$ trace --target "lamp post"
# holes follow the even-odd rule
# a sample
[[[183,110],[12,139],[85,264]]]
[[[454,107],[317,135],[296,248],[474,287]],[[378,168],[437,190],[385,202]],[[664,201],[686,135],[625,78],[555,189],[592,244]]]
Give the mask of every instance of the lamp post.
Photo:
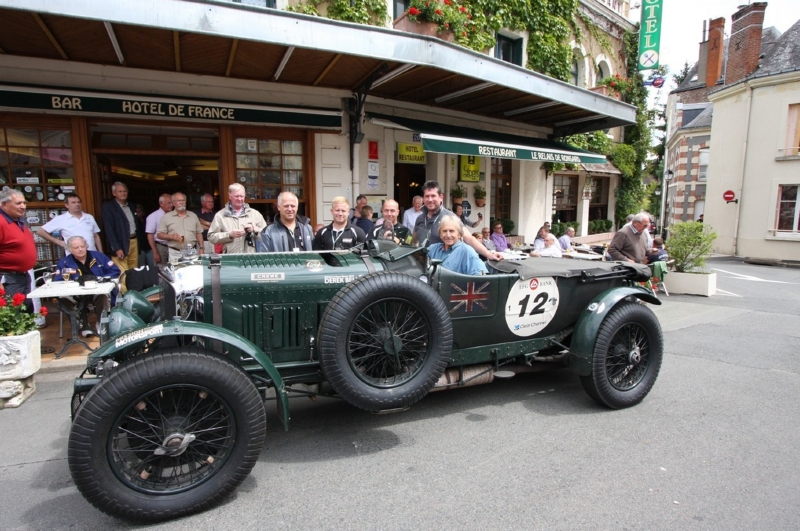
[[[665,222],[665,207],[668,194],[668,186],[674,175],[674,172],[671,170],[667,170],[664,174],[662,185],[660,216],[661,224],[661,234],[663,238],[666,234],[667,225]]]

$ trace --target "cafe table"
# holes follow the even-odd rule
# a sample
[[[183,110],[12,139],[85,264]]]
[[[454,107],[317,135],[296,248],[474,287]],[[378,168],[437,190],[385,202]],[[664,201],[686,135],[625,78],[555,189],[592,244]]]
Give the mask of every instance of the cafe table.
[[[95,351],[80,337],[79,322],[79,316],[87,302],[91,300],[88,296],[103,294],[108,295],[117,285],[113,282],[99,282],[92,286],[82,286],[76,281],[54,281],[37,288],[26,296],[31,299],[38,298],[38,299],[57,298],[60,310],[69,315],[70,319],[72,337],[67,342],[55,355],[56,360],[60,358],[69,347],[74,344],[80,344],[90,351]],[[68,309],[64,299],[75,297],[76,304],[73,309]]]

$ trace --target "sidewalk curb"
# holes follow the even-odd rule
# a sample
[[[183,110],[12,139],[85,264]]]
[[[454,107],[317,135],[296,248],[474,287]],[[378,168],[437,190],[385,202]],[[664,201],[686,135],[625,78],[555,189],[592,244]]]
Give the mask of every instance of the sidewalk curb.
[[[49,361],[43,361],[40,369],[37,373],[52,373],[72,371],[78,374],[86,367],[87,356],[73,356],[63,359],[53,359]]]

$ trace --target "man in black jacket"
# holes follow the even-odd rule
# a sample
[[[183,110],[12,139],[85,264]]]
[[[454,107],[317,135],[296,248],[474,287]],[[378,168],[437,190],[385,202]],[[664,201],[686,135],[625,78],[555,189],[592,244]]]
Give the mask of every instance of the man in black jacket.
[[[138,266],[138,235],[142,233],[143,229],[136,214],[136,204],[127,201],[128,189],[123,182],[115,182],[112,186],[112,193],[114,199],[103,204],[102,209],[103,229],[108,242],[108,254],[122,272],[128,269],[132,269]]]
[[[279,214],[275,216],[273,223],[265,228],[261,233],[259,244],[256,246],[257,252],[295,252],[312,250],[313,232],[308,219],[297,213],[299,204],[296,195],[290,192],[284,192],[278,195],[277,202]]]
[[[314,250],[333,250],[348,249],[363,243],[366,237],[363,231],[358,227],[348,222],[349,204],[346,198],[342,196],[333,197],[331,211],[333,218],[333,222],[319,230],[314,238],[313,247]]]

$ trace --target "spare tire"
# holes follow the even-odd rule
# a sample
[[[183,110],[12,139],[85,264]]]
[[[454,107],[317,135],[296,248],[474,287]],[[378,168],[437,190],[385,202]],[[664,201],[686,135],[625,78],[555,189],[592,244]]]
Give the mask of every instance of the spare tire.
[[[438,293],[425,283],[412,276],[391,272],[377,272],[360,278],[342,288],[328,305],[322,317],[319,332],[319,352],[322,369],[332,388],[347,402],[361,409],[374,412],[409,407],[428,393],[442,374],[449,360],[452,346],[452,328],[447,308]]]

